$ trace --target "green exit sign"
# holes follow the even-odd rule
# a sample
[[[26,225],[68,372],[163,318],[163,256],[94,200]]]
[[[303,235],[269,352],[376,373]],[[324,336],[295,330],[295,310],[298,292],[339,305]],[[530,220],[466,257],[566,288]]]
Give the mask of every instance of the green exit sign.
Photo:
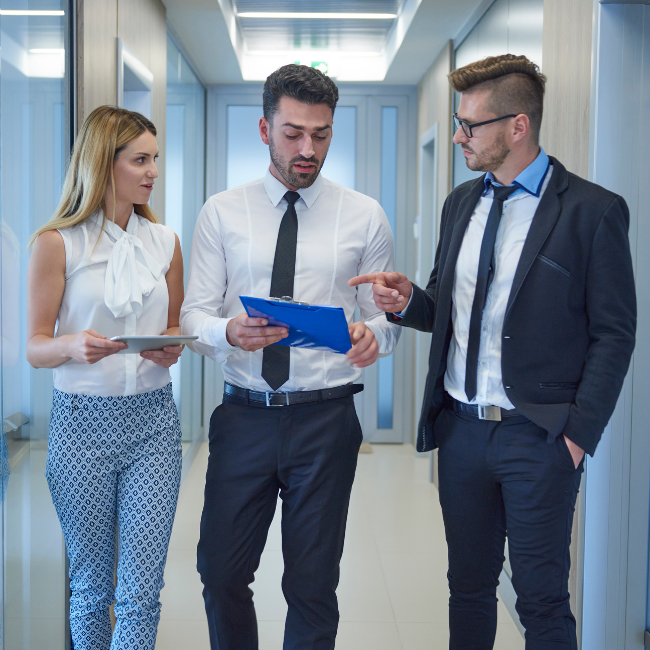
[[[295,65],[299,65],[303,64],[318,70],[323,73],[327,75],[329,71],[329,67],[327,62],[322,61],[302,62],[298,60],[294,61]]]

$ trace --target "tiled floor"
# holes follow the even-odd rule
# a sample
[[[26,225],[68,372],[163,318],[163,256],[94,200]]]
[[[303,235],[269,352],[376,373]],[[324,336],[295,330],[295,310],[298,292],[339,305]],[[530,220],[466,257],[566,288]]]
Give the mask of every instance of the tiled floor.
[[[446,547],[440,509],[435,488],[428,480],[428,459],[415,457],[413,447],[397,445],[375,445],[373,454],[360,454],[357,476],[353,490],[338,594],[341,615],[336,650],[445,650],[448,646],[447,619]],[[163,606],[156,650],[209,649],[208,634],[199,578],[195,568],[200,514],[203,501],[203,487],[207,458],[207,445],[203,445],[182,487],[165,576],[166,586],[161,595]],[[282,568],[279,519],[276,515],[253,587],[260,632],[260,650],[281,650],[286,607],[280,587]],[[504,606],[499,603],[499,624],[495,649],[500,650],[523,650],[524,642]]]

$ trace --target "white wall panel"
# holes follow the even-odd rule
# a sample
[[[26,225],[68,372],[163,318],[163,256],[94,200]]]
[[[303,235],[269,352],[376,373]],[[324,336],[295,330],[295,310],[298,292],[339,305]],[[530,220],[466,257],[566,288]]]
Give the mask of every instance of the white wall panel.
[[[650,495],[650,437],[647,432],[650,415],[650,262],[650,222],[647,209],[650,199],[650,189],[645,179],[650,159],[650,135],[646,128],[650,91],[650,7],[617,4],[599,6],[593,93],[592,153],[590,179],[625,197],[630,209],[630,238],[636,273],[639,314],[636,351],[619,403],[594,457],[587,461],[584,560],[583,648],[591,650],[641,650],[644,646],[648,577],[648,538]]]

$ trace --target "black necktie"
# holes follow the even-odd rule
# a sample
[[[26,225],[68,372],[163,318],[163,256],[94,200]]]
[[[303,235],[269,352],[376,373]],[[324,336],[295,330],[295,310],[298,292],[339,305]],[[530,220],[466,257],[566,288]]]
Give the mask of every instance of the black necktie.
[[[466,364],[465,391],[469,403],[473,400],[477,391],[478,360],[480,343],[480,335],[483,312],[485,305],[489,288],[492,282],[494,274],[494,249],[498,228],[502,214],[504,201],[518,188],[516,186],[500,187],[492,185],[494,192],[494,199],[488,217],[481,245],[478,268],[476,287],[471,313]]]
[[[295,204],[300,197],[299,193],[289,190],[284,196],[288,204],[280,226],[277,241],[271,280],[270,297],[279,298],[287,296],[293,297],[298,227],[298,222]],[[289,378],[290,366],[290,346],[271,345],[263,349],[262,377],[274,391],[281,387]]]

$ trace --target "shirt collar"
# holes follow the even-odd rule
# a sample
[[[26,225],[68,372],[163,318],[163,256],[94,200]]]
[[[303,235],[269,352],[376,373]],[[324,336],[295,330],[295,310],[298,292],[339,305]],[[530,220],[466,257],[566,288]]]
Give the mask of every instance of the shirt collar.
[[[520,188],[511,195],[512,196],[526,192],[536,197],[540,196],[544,181],[550,166],[550,160],[548,156],[541,147],[540,152],[537,158],[515,178],[512,184]],[[501,186],[495,179],[491,172],[488,171],[484,179],[485,189],[482,196],[485,196],[489,191],[492,185]]]
[[[264,181],[264,187],[273,205],[277,207],[288,190],[287,187],[274,177],[268,169]],[[305,188],[301,188],[297,190],[308,209],[312,206],[318,197],[323,187],[323,178],[320,172],[313,184],[309,187]]]

